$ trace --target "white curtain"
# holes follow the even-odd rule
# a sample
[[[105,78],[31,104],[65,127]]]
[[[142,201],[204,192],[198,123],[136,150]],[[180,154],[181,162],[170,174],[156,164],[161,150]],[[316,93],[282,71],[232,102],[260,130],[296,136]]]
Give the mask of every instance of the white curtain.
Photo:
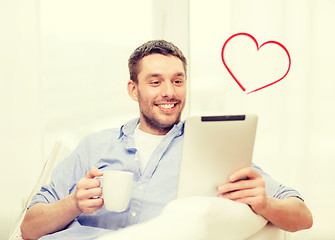
[[[42,165],[41,159],[43,154],[43,120],[41,110],[41,102],[42,98],[41,93],[40,64],[40,51],[38,35],[38,24],[39,14],[37,1],[33,0],[22,1],[16,0],[11,1],[0,1],[0,110],[0,141],[1,165],[0,184],[1,188],[0,211],[0,239],[8,239],[8,235],[16,220],[22,208],[24,199],[28,196],[36,181]]]
[[[191,114],[227,114],[256,113],[259,117],[259,121],[253,160],[279,181],[296,188],[301,192],[314,216],[314,226],[311,230],[293,234],[291,239],[331,239],[335,234],[332,225],[331,217],[335,212],[333,202],[335,191],[332,185],[332,179],[335,168],[335,108],[334,53],[335,31],[333,30],[335,21],[335,1],[328,0],[314,1],[301,1],[235,0],[210,0],[205,3],[198,1],[190,1],[190,57],[191,87],[190,102]],[[224,43],[232,34],[244,32],[254,35],[260,45],[269,40],[277,41],[285,45],[291,55],[292,63],[290,71],[285,79],[267,88],[248,95],[241,90],[225,68],[221,60],[221,50]],[[273,66],[265,64],[264,72]],[[255,81],[253,74],[247,81]],[[278,62],[278,68],[282,63]]]

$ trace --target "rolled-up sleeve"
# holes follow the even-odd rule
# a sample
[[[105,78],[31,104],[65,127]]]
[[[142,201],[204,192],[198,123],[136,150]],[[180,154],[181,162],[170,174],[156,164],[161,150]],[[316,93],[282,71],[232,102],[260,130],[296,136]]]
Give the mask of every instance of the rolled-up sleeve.
[[[261,174],[263,179],[265,183],[266,193],[270,196],[280,199],[286,198],[289,197],[297,197],[303,200],[299,192],[296,190],[290,187],[281,184],[276,181],[270,176],[260,168],[260,167],[253,163],[252,167]]]
[[[41,202],[46,203],[50,203],[55,202],[69,195],[73,191],[74,191],[77,183],[86,173],[89,166],[83,165],[83,158],[88,158],[87,150],[85,147],[85,138],[70,155],[58,164],[52,172],[51,182],[42,186],[40,190],[32,199],[28,207],[29,208],[35,204]]]

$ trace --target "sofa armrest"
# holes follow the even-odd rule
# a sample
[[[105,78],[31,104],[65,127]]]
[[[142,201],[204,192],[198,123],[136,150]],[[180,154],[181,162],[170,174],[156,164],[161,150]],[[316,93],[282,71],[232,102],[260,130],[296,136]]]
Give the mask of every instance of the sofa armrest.
[[[71,150],[61,142],[56,142],[47,160],[46,161],[42,170],[39,178],[34,188],[31,192],[27,199],[24,200],[23,208],[20,215],[17,220],[13,229],[11,232],[9,240],[18,240],[22,239],[21,236],[20,225],[23,220],[27,210],[27,208],[30,202],[37,192],[41,189],[42,185],[47,183],[50,182],[51,177],[51,173],[54,167],[60,162],[67,156],[69,155]]]

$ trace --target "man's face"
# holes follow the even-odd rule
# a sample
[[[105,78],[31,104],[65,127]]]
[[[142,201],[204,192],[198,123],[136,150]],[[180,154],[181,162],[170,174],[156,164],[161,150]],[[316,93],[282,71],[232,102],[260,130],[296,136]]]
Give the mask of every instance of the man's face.
[[[133,99],[139,102],[140,114],[140,123],[139,128],[143,131],[153,134],[166,134],[174,125],[180,121],[181,114],[185,104],[186,94],[186,74],[181,60],[175,56],[158,54],[151,54],[143,58],[140,63],[140,70],[138,76],[138,84],[131,81],[128,84],[128,92]]]

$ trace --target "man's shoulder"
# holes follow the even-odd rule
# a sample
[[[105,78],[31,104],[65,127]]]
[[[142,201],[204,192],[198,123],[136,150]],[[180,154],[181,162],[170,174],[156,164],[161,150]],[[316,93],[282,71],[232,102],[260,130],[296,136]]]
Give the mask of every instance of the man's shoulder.
[[[109,143],[118,139],[119,139],[122,131],[121,132],[122,127],[118,127],[120,128],[114,128],[106,129],[96,132],[90,134],[85,137],[84,140],[86,142],[90,145],[99,145],[105,143]]]
[[[118,140],[119,139],[124,135],[126,135],[134,131],[138,121],[138,119],[132,119],[126,123],[117,127],[106,129],[96,132],[90,134],[84,138],[84,141],[88,143],[90,145],[98,145],[106,143],[110,144],[111,143]]]

